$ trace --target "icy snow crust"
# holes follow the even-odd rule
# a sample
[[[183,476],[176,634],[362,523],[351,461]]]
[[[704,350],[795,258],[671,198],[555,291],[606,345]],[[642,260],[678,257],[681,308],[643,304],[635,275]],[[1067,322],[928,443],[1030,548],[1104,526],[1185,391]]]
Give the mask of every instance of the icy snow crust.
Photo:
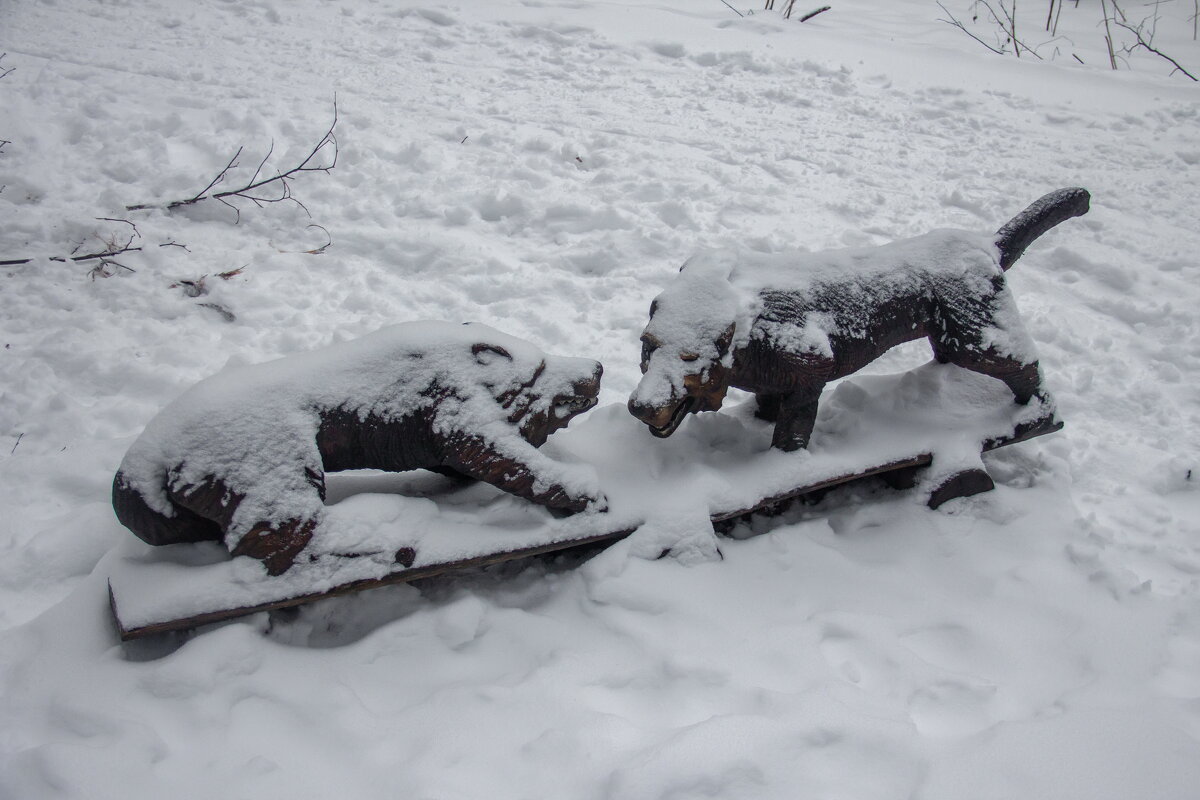
[[[1200,263],[1197,87],[1141,49],[1111,72],[1096,3],[1062,3],[1058,40],[1034,59],[996,56],[946,23],[928,0],[843,0],[803,25],[761,8],[742,19],[719,2],[287,2],[0,2],[0,111],[0,259],[38,258],[0,272],[0,796],[31,800],[203,798],[711,798],[891,800],[1195,800],[1200,778]],[[294,614],[262,615],[160,643],[119,646],[107,607],[107,570],[137,542],[114,518],[108,493],[122,456],[154,415],[198,381],[224,368],[299,354],[410,319],[476,320],[558,353],[598,359],[606,366],[600,406],[549,439],[547,455],[565,461],[595,428],[616,448],[638,435],[631,460],[646,492],[677,477],[696,450],[765,454],[739,396],[665,439],[652,439],[621,406],[639,381],[638,354],[648,306],[697,247],[742,246],[757,254],[867,247],[945,227],[992,232],[1039,194],[1060,186],[1087,186],[1093,210],[1041,237],[1007,275],[1066,428],[987,457],[997,491],[928,511],[912,493],[834,491],[821,504],[741,527],[706,561],[694,506],[579,566],[544,561],[325,601]],[[191,196],[242,146],[246,179],[274,140],[272,164],[287,168],[325,132],[337,90],[339,165],[295,181],[296,205],[244,206],[240,225],[226,207],[131,214],[124,205]],[[394,508],[418,531],[421,509],[537,529],[515,498],[477,486],[444,495],[442,483],[364,474],[331,481],[328,514],[383,522]],[[864,380],[911,372],[927,386],[928,344],[902,346],[848,382],[842,425],[865,424],[904,391],[875,392]],[[136,221],[144,249],[117,259],[136,271],[90,280],[91,264],[48,261],[128,228],[96,217]],[[1156,46],[1194,66],[1189,2],[1162,3]],[[695,562],[635,557],[672,538],[697,544]],[[1040,45],[1047,3],[1020,3],[1021,37]],[[204,276],[209,295],[192,299],[171,284]],[[971,26],[968,0],[942,3]],[[996,34],[982,14],[973,33]],[[204,301],[236,313],[231,324]]]
[[[503,407],[497,399],[530,383],[526,415],[570,416],[554,408],[555,397],[572,395],[572,383],[589,375],[592,364],[584,359],[548,357],[532,344],[484,325],[437,322],[416,322],[396,325],[349,342],[263,364],[227,369],[191,388],[152,420],[121,462],[122,476],[157,511],[169,517],[176,515],[165,488],[187,489],[216,475],[229,491],[244,496],[226,533],[226,545],[232,550],[245,532],[261,521],[296,519],[320,520],[324,514],[321,499],[305,474],[323,474],[322,458],[316,443],[321,411],[342,410],[365,420],[370,416],[390,422],[430,411],[432,430],[447,438],[458,432],[476,435],[523,462],[535,462],[541,489],[555,482],[579,495],[595,496],[594,478],[583,468],[560,465],[538,454],[508,419],[515,409]]]

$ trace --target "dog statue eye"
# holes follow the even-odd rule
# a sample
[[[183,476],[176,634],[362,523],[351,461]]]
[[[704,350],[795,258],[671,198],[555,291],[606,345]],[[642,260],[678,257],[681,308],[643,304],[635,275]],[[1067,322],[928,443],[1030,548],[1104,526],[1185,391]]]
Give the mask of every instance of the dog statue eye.
[[[509,352],[501,347],[484,343],[479,343],[472,345],[471,351],[479,364],[486,366],[495,362],[497,358],[504,359],[511,361],[514,359]]]
[[[688,352],[680,353],[680,359],[685,362],[693,362],[699,360],[699,355],[695,353]]]

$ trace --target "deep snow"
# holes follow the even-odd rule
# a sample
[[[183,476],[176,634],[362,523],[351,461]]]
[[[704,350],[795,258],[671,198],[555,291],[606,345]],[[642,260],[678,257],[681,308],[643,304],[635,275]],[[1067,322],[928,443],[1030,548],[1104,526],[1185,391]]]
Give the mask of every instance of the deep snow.
[[[0,259],[35,258],[0,270],[0,797],[1194,798],[1200,784],[1200,114],[1195,85],[1146,52],[1107,70],[1097,8],[1067,3],[1045,61],[992,54],[939,19],[936,3],[842,0],[810,23],[737,15],[715,0],[657,2],[0,1]],[[1093,192],[1092,212],[1047,234],[1007,275],[1067,428],[988,458],[997,491],[930,512],[905,494],[837,492],[816,508],[757,523],[721,543],[723,561],[640,559],[635,539],[578,566],[539,563],[329,601],[155,645],[119,646],[107,610],[105,576],[94,567],[131,536],[112,517],[108,485],[127,447],[162,406],[226,365],[258,362],[426,318],[482,322],[537,343],[543,350],[598,359],[606,365],[601,405],[623,402],[638,381],[638,342],[649,302],[697,247],[738,244],[763,252],[875,245],[946,226],[989,233],[1046,190],[1075,184]],[[330,125],[336,93],[337,168],[300,177],[294,204],[242,208],[240,225],[219,203],[181,211],[125,212],[126,205],[186,197],[199,189],[243,146],[246,177],[274,142],[273,164],[302,159]],[[1158,43],[1179,60],[1200,65],[1185,0],[1163,4]],[[47,260],[126,240],[131,226],[98,218],[130,219],[144,249],[118,258],[113,277],[91,277],[92,264]],[[902,348],[870,368],[895,373],[929,360],[923,344]],[[685,537],[703,523],[686,507],[657,535]],[[664,447],[665,464],[689,438],[691,420]],[[205,276],[206,295],[192,297],[178,284]]]

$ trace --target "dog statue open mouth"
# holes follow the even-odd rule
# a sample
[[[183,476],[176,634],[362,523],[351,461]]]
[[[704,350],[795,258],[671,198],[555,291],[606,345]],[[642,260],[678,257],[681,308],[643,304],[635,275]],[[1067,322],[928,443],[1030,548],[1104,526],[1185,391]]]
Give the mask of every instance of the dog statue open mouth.
[[[1037,358],[1003,274],[1035,239],[1063,221],[1087,213],[1091,195],[1080,187],[1047,193],[990,236],[948,229],[874,248],[766,255],[713,250],[688,259],[675,279],[652,303],[649,321],[641,337],[643,378],[628,401],[629,411],[659,437],[671,436],[689,413],[719,409],[730,386],[755,393],[759,417],[775,423],[772,445],[785,451],[807,447],[815,422],[819,397],[827,382],[852,374],[901,342],[928,338],[936,358],[1004,381],[1019,404],[1044,395]]]

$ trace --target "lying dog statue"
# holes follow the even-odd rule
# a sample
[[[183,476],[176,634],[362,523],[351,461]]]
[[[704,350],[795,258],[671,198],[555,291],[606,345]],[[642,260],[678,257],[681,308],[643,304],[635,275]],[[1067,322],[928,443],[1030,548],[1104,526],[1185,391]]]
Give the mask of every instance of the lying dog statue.
[[[654,300],[643,336],[641,367],[644,376],[628,402],[629,411],[660,437],[670,436],[689,413],[719,409],[730,386],[755,393],[759,417],[775,423],[772,445],[785,451],[806,448],[815,423],[818,400],[826,383],[853,373],[900,343],[928,337],[937,361],[952,363],[1003,381],[1022,405],[1042,391],[1037,358],[1003,274],[1036,238],[1061,222],[1088,212],[1090,195],[1082,188],[1056,190],[1036,201],[991,237],[948,229],[874,248],[807,253],[764,255],[717,251],[690,258],[672,284]]]
[[[207,540],[223,541],[232,553],[261,559],[272,576],[286,571],[310,540],[323,514],[324,472],[363,468],[397,471],[425,468],[463,474],[550,508],[580,511],[598,502],[593,477],[552,460],[537,450],[551,433],[596,404],[602,368],[598,361],[545,355],[530,344],[482,325],[421,322],[394,326],[354,341],[260,365],[225,370],[193,387],[154,418],[127,452],[113,483],[113,504],[119,520],[143,540],[154,545]]]

